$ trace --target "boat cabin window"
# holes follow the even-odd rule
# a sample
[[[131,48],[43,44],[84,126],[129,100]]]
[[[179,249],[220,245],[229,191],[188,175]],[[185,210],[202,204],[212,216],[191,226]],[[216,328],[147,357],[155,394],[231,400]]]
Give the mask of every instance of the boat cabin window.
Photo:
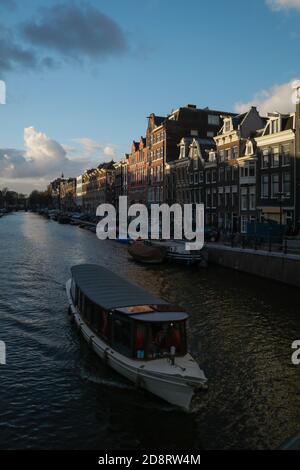
[[[176,356],[186,355],[186,336],[185,321],[179,322],[160,322],[156,323],[136,322],[135,335],[135,357],[138,359],[156,359],[170,355],[172,349],[175,353]]]
[[[110,343],[111,327],[111,316],[108,311],[104,310],[98,305],[93,303],[88,297],[84,295],[80,289],[76,285],[75,296],[75,304],[84,318],[86,322],[93,331],[100,337]]]
[[[132,357],[133,343],[133,323],[131,319],[123,315],[114,314],[113,317],[112,345],[112,347],[118,352],[128,357]]]

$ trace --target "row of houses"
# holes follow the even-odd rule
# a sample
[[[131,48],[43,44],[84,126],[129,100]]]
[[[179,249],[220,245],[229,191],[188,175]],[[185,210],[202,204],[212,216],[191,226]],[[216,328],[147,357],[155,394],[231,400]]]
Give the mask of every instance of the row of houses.
[[[119,195],[127,195],[129,204],[138,203],[149,205],[153,203],[204,203],[206,224],[228,232],[245,232],[249,221],[271,221],[288,225],[292,231],[298,231],[300,223],[300,85],[295,112],[287,114],[272,112],[262,117],[254,106],[240,115],[206,108],[201,110],[194,105],[183,106],[166,116],[149,115],[145,136],[133,142],[130,152],[117,162],[104,163],[76,178],[59,178],[49,185],[52,197],[61,208],[67,210],[79,209],[94,215],[99,203],[108,202],[117,204]]]

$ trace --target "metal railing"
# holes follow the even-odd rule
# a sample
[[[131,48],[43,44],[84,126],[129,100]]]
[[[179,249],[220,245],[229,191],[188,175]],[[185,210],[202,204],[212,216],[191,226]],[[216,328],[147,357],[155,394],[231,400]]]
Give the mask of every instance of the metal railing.
[[[283,238],[268,236],[256,236],[244,234],[231,234],[223,239],[223,243],[232,247],[236,247],[244,249],[250,249],[266,251],[271,252],[280,252],[286,254],[289,252],[288,241],[288,237],[281,237]]]

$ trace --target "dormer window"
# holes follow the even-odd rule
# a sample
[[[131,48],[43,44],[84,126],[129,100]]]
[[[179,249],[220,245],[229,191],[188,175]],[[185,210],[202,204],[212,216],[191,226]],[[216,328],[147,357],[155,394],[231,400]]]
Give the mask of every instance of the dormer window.
[[[226,119],[224,122],[224,132],[226,133],[231,131],[231,119]]]
[[[180,148],[180,157],[178,158],[183,159],[185,158],[185,145],[181,145]]]
[[[278,133],[280,131],[279,124],[279,119],[272,119],[270,123],[270,132],[271,134]]]
[[[216,160],[216,155],[215,151],[210,151],[209,154],[209,162],[215,162]]]
[[[253,144],[252,142],[248,142],[246,146],[246,155],[251,156],[249,155],[253,155]]]

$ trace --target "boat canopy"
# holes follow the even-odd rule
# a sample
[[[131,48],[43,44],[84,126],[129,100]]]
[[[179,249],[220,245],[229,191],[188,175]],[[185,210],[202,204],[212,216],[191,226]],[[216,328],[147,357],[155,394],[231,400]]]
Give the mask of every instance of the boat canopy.
[[[156,313],[132,315],[132,318],[139,321],[146,322],[158,322],[156,323],[163,322],[174,322],[186,320],[189,316],[187,313],[181,312],[154,312]]]
[[[82,264],[71,267],[71,271],[72,277],[78,287],[91,301],[105,309],[110,310],[123,307],[147,305],[166,305],[167,302],[152,295],[142,288],[127,281],[102,266],[90,264]]]

